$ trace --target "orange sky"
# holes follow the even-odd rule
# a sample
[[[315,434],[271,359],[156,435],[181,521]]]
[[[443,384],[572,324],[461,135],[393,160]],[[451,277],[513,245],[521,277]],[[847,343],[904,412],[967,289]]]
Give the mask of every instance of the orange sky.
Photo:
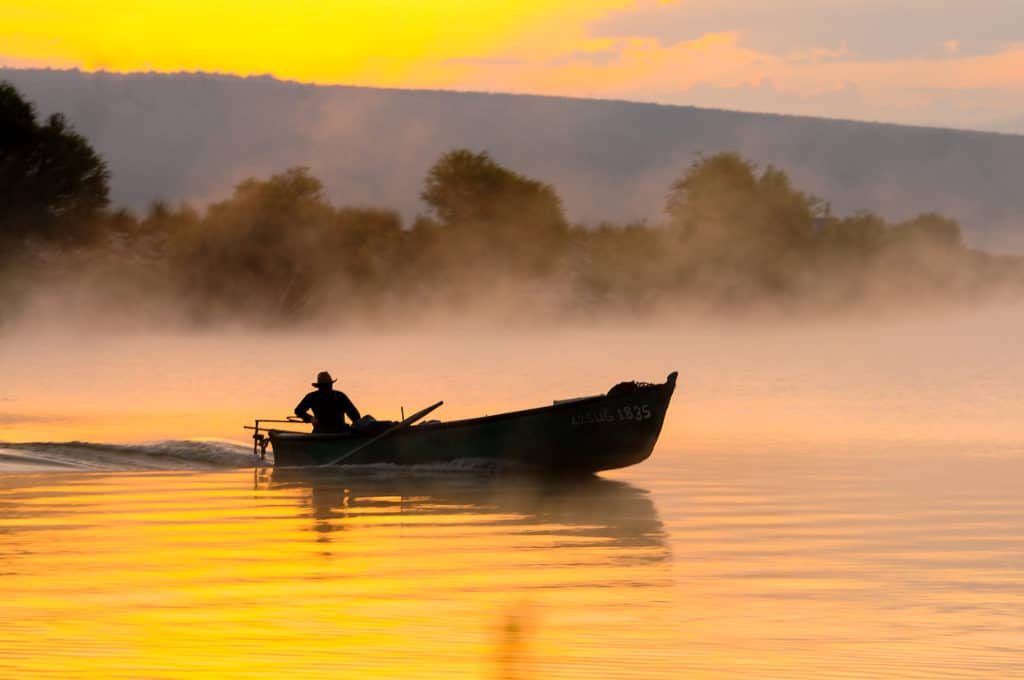
[[[389,2],[238,0],[212,3],[193,0],[98,0],[88,3],[69,0],[0,1],[0,64],[119,71],[204,71],[238,74],[271,74],[279,78],[318,83],[517,92],[615,98],[842,117],[988,128],[1024,114],[1024,28],[1018,40],[1012,28],[1019,0],[978,0],[970,5],[953,0],[940,16],[926,0],[876,0],[869,2],[787,0],[771,12],[740,0],[571,0],[393,0]]]

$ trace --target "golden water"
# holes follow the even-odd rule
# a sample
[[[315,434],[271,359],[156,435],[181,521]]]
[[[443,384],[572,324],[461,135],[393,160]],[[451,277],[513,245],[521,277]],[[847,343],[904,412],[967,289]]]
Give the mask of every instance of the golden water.
[[[174,677],[591,678],[595,677],[1010,678],[1024,675],[1024,463],[1015,455],[853,458],[825,454],[696,456],[662,450],[654,460],[604,479],[553,483],[444,469],[283,474],[270,469],[184,472],[51,472],[0,476],[0,677]]]
[[[1024,678],[1024,356],[1019,309],[959,318],[847,324],[716,327],[682,323],[662,327],[490,333],[443,330],[404,334],[129,336],[34,331],[0,337],[0,442],[96,442],[100,445],[0,444],[0,678],[815,678]],[[463,465],[398,470],[385,467],[301,475],[251,468],[241,424],[255,416],[284,416],[320,369],[333,370],[362,409],[385,419],[444,398],[443,418],[490,413],[603,391],[620,378],[660,379],[678,369],[680,381],[658,448],[649,462],[595,479],[561,482],[511,478]]]

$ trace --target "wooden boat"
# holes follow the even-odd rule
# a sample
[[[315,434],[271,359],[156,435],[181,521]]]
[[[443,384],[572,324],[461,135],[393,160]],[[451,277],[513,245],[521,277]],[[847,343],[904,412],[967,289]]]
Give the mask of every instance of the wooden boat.
[[[657,441],[676,382],[677,373],[672,372],[664,383],[654,384],[634,382],[619,383],[605,394],[557,401],[550,406],[449,422],[433,421],[401,428],[382,436],[380,431],[362,431],[356,428],[338,434],[318,434],[268,429],[266,438],[272,447],[275,466],[321,466],[340,461],[345,465],[374,463],[411,464],[439,463],[462,459],[484,459],[503,464],[554,471],[589,473],[633,465],[649,457]]]

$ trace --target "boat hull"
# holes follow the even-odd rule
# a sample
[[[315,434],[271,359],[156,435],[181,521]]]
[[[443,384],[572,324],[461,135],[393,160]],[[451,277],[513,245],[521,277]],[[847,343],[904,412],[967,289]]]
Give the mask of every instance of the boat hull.
[[[559,471],[593,472],[623,467],[641,462],[650,456],[660,433],[675,384],[675,372],[662,384],[623,383],[604,395],[557,403],[551,406],[467,420],[416,425],[399,431],[370,444],[344,460],[342,464],[390,463],[399,465],[441,463],[461,459],[486,459],[505,464]],[[365,444],[372,436],[351,431],[339,434],[307,434],[269,430],[276,466],[299,466],[324,465]]]

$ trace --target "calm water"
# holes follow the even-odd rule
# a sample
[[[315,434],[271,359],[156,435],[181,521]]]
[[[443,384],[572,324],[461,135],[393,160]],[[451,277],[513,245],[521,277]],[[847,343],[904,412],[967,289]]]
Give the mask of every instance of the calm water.
[[[1019,451],[833,453],[829,452],[697,454],[662,449],[646,464],[600,478],[558,483],[495,475],[471,466],[312,472],[217,468],[237,453],[204,454],[191,471],[37,471],[0,474],[0,677],[118,677],[645,678],[1008,678],[1024,676],[1024,462]],[[111,452],[96,454],[109,466]]]
[[[102,330],[19,328],[0,337],[0,442],[66,442],[0,445],[0,678],[614,678],[1024,678],[1024,307],[1018,305],[940,317],[782,324],[631,323],[605,327],[490,331],[444,328],[390,334],[349,331],[296,334],[103,334]],[[241,426],[251,418],[285,416],[321,369],[330,369],[364,412],[391,419],[444,398],[444,420],[533,406],[555,399],[602,392],[622,379],[658,380],[679,369],[679,385],[654,457],[641,465],[586,481],[555,483],[496,475],[472,464],[402,470],[375,468],[303,476],[253,468]]]

